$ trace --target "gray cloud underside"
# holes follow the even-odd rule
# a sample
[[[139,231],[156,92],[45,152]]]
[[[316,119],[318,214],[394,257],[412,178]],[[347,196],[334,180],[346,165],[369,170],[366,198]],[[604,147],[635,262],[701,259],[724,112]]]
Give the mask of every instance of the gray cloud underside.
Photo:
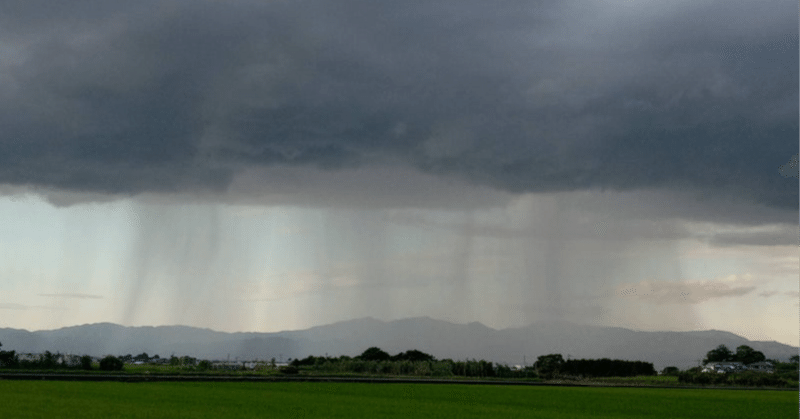
[[[56,293],[52,294],[38,294],[39,296],[46,297],[62,298],[79,299],[102,299],[104,296],[90,294],[74,293]]]
[[[741,280],[737,281],[712,280],[707,281],[670,282],[662,281],[642,281],[636,284],[623,284],[617,288],[616,295],[625,298],[632,298],[657,304],[695,304],[713,299],[744,296],[753,292],[757,287]]]
[[[36,305],[24,305],[12,303],[0,303],[0,310],[54,310],[59,311],[68,310],[68,309],[61,307],[42,306]]]
[[[780,167],[798,150],[798,38],[796,1],[773,1],[768,8],[758,1],[637,2],[506,1],[498,4],[474,1],[307,1],[277,2],[145,1],[128,3],[89,1],[62,3],[11,0],[0,5],[0,123],[0,183],[92,193],[130,194],[193,191],[222,192],[247,170],[280,167],[310,167],[334,171],[389,163],[513,192],[594,189],[665,189],[762,204],[787,211],[798,207],[798,180],[782,176]]]
[[[729,246],[764,246],[787,245],[792,245],[796,246],[800,243],[798,240],[798,234],[796,226],[791,229],[787,228],[782,231],[759,232],[753,233],[727,233],[715,235],[710,241],[713,245],[726,247]]]

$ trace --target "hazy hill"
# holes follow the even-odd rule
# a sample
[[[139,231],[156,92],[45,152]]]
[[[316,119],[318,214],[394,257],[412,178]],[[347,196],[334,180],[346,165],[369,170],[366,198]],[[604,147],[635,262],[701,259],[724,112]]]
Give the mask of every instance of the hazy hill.
[[[615,358],[653,362],[657,370],[671,364],[683,368],[697,365],[707,352],[722,343],[733,349],[740,345],[748,345],[765,353],[768,358],[784,360],[798,353],[798,348],[774,342],[750,341],[733,333],[718,331],[674,332],[644,332],[612,327],[599,327],[560,322],[536,323],[526,327],[495,330],[479,323],[458,324],[422,317],[385,322],[371,318],[357,319],[303,330],[272,333],[227,333],[184,326],[128,327],[107,323],[76,326],[54,330],[32,332],[14,329],[0,329],[0,340],[6,350],[37,353],[45,351],[101,356],[107,354],[117,355],[147,353],[164,357],[172,354],[211,359],[244,359],[295,358],[310,355],[357,355],[370,346],[377,346],[393,354],[410,349],[418,349],[442,359],[482,359],[511,364],[532,363],[538,355],[560,353],[566,358]]]

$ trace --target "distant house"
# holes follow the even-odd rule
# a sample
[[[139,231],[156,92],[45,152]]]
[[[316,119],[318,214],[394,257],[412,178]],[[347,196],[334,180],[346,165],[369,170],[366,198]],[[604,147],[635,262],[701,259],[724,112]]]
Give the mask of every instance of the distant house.
[[[212,362],[212,369],[229,370],[238,370],[242,369],[242,363],[238,362],[225,361],[221,362]]]
[[[773,371],[773,364],[769,362],[758,362],[748,365],[748,369],[754,371],[772,373]]]
[[[244,369],[245,368],[250,370],[254,370],[264,365],[267,363],[255,361],[246,361],[248,362],[243,362]]]
[[[59,354],[56,362],[70,367],[75,367],[81,364],[80,356],[76,355],[66,354]]]
[[[21,353],[17,355],[19,361],[28,361],[35,362],[40,360],[41,356],[40,354],[25,353]]]
[[[743,363],[739,362],[716,362],[714,363],[710,363],[705,365],[701,371],[702,372],[709,372],[724,373],[744,371],[748,368]]]

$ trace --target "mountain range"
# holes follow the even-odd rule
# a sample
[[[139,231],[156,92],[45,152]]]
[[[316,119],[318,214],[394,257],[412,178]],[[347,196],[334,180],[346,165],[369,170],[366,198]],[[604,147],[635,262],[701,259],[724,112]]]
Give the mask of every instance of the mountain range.
[[[16,350],[21,353],[40,353],[46,351],[97,356],[147,353],[152,356],[187,355],[203,359],[267,359],[286,360],[310,355],[321,356],[358,355],[369,347],[376,346],[392,354],[411,349],[417,349],[441,359],[481,359],[511,365],[533,364],[537,356],[558,352],[566,358],[609,358],[652,362],[658,371],[667,365],[685,368],[696,366],[709,350],[723,344],[732,350],[741,345],[747,345],[764,353],[768,359],[785,360],[799,352],[800,348],[771,341],[752,341],[732,333],[714,330],[681,332],[665,332],[636,331],[623,328],[582,325],[566,322],[542,322],[523,327],[497,330],[479,323],[457,324],[425,317],[390,321],[364,318],[315,327],[304,330],[269,333],[244,332],[230,333],[186,326],[128,327],[110,323],[90,324],[43,331],[0,328],[0,339],[4,350]]]

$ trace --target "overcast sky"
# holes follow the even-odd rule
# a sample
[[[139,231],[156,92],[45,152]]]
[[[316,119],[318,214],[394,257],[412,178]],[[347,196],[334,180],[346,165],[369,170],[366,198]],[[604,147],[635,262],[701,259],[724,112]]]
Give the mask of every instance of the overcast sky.
[[[106,321],[132,325],[185,324],[229,331],[294,329],[365,316],[388,319],[425,315],[462,323],[477,321],[499,328],[552,319],[653,330],[726,329],[753,339],[798,344],[798,7],[796,1],[621,1],[218,1],[9,1],[0,4],[0,317],[5,326],[38,329]]]

